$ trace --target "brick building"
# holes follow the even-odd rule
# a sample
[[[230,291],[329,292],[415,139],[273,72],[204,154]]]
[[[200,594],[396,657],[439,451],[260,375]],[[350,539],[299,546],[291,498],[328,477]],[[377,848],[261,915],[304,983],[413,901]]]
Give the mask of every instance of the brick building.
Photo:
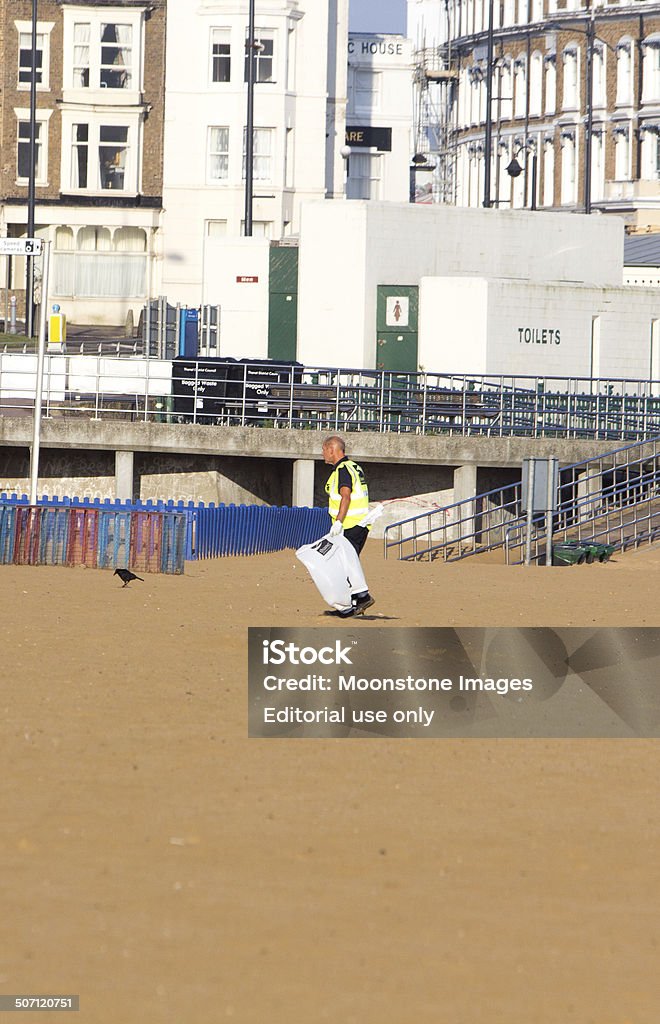
[[[416,80],[418,88],[417,145],[431,155],[437,167],[436,196],[464,206],[481,206],[488,197],[494,206],[611,212],[624,216],[629,230],[660,230],[660,4],[651,0],[589,3],[585,0],[467,0],[441,5],[440,0],[408,0],[408,29],[416,48]],[[490,191],[486,186],[487,112],[489,84],[491,91]],[[492,64],[488,59],[488,28],[492,17],[493,33]]]
[[[122,323],[130,311],[137,313],[148,295],[162,202],[164,70],[166,0],[100,2],[39,0],[37,32],[35,145],[35,234],[52,242],[50,295],[74,321]],[[31,126],[30,111],[32,0],[0,0],[0,235],[25,237],[27,224]],[[17,296],[20,311],[24,304],[25,266],[22,258],[5,259],[6,267],[0,267],[0,288]]]

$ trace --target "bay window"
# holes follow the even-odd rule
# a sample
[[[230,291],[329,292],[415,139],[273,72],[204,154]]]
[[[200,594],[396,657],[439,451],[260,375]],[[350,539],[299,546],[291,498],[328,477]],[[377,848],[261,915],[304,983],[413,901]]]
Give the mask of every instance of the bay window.
[[[274,76],[274,37],[272,32],[257,29],[255,36],[254,79],[258,83],[275,81]],[[248,42],[246,39],[245,48],[245,63],[244,78],[247,83],[248,76]]]
[[[88,102],[103,103],[116,102],[111,97],[123,92],[126,98],[121,102],[135,102],[134,94],[129,100],[128,95],[140,92],[142,75],[143,11],[127,9],[120,13],[114,8],[97,6],[86,9],[81,6],[64,9],[64,99],[79,102],[83,94]]]
[[[91,115],[87,120],[78,120],[70,126],[69,172],[68,177],[71,190],[97,192],[115,191],[137,193],[137,162],[135,158],[136,140],[136,126],[125,123],[110,123],[105,119],[93,119]],[[64,170],[63,181],[68,179]],[[63,150],[63,163],[66,154]]]
[[[253,181],[273,181],[273,144],[274,128],[255,128],[253,132]],[[243,136],[243,178],[245,178],[246,166],[246,140],[247,132],[244,127]]]

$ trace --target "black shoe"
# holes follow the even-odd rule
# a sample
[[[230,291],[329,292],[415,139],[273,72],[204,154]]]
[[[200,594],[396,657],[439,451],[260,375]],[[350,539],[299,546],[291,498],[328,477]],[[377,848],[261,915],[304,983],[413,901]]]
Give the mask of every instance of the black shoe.
[[[354,599],[354,611],[356,615],[362,615],[369,608],[374,605],[375,599],[367,592],[366,594],[360,595]]]
[[[356,613],[355,607],[344,609],[338,610],[338,609],[327,612],[326,614],[338,617],[345,618],[354,616]]]

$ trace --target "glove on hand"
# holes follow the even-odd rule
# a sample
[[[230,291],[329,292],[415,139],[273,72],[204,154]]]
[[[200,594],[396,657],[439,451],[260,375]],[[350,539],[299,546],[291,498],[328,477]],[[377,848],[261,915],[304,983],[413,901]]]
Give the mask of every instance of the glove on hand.
[[[337,536],[343,533],[343,525],[340,521],[336,520],[333,524],[330,530],[330,536]]]

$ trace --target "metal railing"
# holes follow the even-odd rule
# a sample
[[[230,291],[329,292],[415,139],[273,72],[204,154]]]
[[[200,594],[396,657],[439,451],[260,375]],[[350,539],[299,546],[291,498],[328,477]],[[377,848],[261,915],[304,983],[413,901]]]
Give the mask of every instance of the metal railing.
[[[592,541],[611,544],[619,550],[654,542],[660,535],[660,439],[654,438],[645,443],[627,446],[566,468],[562,473],[557,512],[552,518],[552,545],[565,541]],[[505,540],[505,556],[508,564],[517,564],[523,561],[525,525],[518,522],[507,528]],[[544,526],[538,523],[532,535],[532,560],[545,559],[547,537]]]
[[[440,373],[397,373],[386,371],[320,367],[246,360],[174,360],[65,354],[46,356],[44,386],[44,415],[49,416],[81,415],[96,419],[139,419],[161,422],[392,432],[401,434],[594,439],[636,441],[660,433],[660,381],[613,378],[604,379]],[[32,411],[36,355],[0,352],[0,413],[18,415]]]
[[[447,562],[457,561],[465,557],[503,547],[508,527],[521,517],[520,483],[515,483],[464,499],[444,507],[416,515],[386,526],[384,532],[384,552],[386,559],[390,551],[395,551],[399,560],[433,560],[437,558]]]
[[[657,539],[660,534],[660,437],[622,447],[597,457],[572,464],[561,470],[557,509],[552,522],[552,542],[587,539],[610,543],[621,549]],[[384,556],[393,551],[400,560],[441,560],[449,562],[499,549],[503,550],[508,564],[521,564],[524,559],[526,529],[520,481],[389,525],[384,530]],[[532,559],[537,561],[545,556],[547,539],[544,516],[533,520]]]

